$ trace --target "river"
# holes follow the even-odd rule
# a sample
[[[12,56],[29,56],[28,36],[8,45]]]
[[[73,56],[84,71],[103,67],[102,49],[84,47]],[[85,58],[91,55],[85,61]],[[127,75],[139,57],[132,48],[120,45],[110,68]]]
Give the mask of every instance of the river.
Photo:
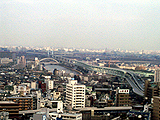
[[[45,65],[45,68],[48,70],[53,72],[54,68],[55,69],[62,71],[62,70],[66,72],[64,73],[69,73],[80,74],[76,72],[71,70],[59,65]]]

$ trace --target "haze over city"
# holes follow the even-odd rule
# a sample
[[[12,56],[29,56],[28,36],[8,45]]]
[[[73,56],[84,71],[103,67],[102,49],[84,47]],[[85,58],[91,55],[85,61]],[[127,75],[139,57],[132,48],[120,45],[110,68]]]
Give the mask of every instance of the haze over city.
[[[1,38],[0,43],[1,45],[32,46],[42,46],[65,47],[88,48],[102,49],[106,48],[113,49],[117,48],[133,50],[159,50],[160,39],[160,24],[159,22],[160,18],[159,13],[160,9],[159,5],[160,1],[140,0],[142,1],[134,0],[93,0],[39,0],[1,0],[0,3],[1,16],[0,23],[0,34]]]
[[[160,120],[160,33],[160,17],[159,13],[160,9],[160,0],[0,0],[0,66],[0,120],[91,120]]]

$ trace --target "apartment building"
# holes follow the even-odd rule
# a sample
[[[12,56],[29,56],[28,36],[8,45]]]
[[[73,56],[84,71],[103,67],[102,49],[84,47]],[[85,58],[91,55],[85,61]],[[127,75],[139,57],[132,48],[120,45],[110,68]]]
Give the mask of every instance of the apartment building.
[[[71,80],[70,79],[69,84],[66,85],[66,104],[68,107],[72,109],[73,108],[77,109],[80,108],[84,108],[85,106],[85,85],[78,84],[77,81],[78,80]]]
[[[130,102],[129,89],[121,89],[117,88],[116,93],[116,106],[130,106]]]
[[[145,86],[144,95],[148,102],[151,103],[151,102],[153,98],[153,96],[160,96],[160,89],[159,85],[160,87],[160,82],[151,82],[147,80],[145,82]]]
[[[9,114],[9,118],[12,119],[16,118],[19,119],[19,108],[18,103],[16,103],[12,101],[0,101],[0,112],[8,112]]]
[[[153,99],[153,108],[152,119],[155,120],[160,120],[160,97],[156,96],[154,96]]]
[[[154,82],[160,82],[160,69],[158,69],[155,71],[154,78]]]
[[[18,103],[19,107],[19,111],[26,110],[33,110],[33,98],[31,97],[7,97],[7,101],[14,101],[12,102]]]
[[[54,89],[54,81],[52,80],[45,80],[46,85],[47,89],[51,90]]]

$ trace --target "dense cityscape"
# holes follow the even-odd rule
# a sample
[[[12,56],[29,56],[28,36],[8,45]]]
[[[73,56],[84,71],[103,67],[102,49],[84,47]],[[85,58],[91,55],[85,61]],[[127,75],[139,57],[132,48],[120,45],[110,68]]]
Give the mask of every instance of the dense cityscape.
[[[0,82],[0,120],[160,120],[160,33],[160,17],[159,13],[160,9],[160,0],[0,0]]]
[[[142,50],[138,51],[120,50],[122,49],[111,50],[106,48],[102,50],[98,49],[87,49],[65,48],[39,47],[9,46],[1,46],[0,49],[0,119],[3,120],[152,120],[156,120],[160,119],[159,115],[160,95],[159,91],[160,89],[160,51]]]

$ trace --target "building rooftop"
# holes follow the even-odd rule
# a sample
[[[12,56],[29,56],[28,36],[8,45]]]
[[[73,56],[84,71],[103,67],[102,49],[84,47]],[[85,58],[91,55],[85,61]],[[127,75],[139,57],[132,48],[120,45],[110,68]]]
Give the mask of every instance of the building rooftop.
[[[23,111],[19,111],[19,114],[24,114],[22,113],[29,114],[33,114],[39,112],[46,112],[47,110],[47,108],[40,108],[42,109],[35,110],[31,110]],[[57,111],[57,108],[53,108],[55,109],[49,109],[48,108],[49,112],[53,112]]]
[[[155,98],[159,98],[160,100],[160,97],[158,96],[152,96]]]
[[[112,90],[112,88],[95,88],[95,91],[105,91]]]
[[[152,89],[153,88],[157,86],[156,84],[151,84]]]
[[[75,116],[82,115],[79,113],[80,114],[72,113],[74,114],[68,113],[61,113],[61,115],[70,116]],[[55,112],[52,112],[52,114],[57,115],[59,113]]]
[[[92,107],[86,107],[79,110],[81,111],[85,111],[89,110],[87,111],[92,110],[131,110],[133,108],[130,106],[128,107],[106,107],[102,108]]]
[[[29,98],[29,99],[33,97],[6,97],[9,98],[16,98],[14,99],[19,98],[17,99]]]
[[[12,103],[16,103],[12,101],[0,101],[0,105],[2,103],[7,104],[7,103],[11,104]]]

